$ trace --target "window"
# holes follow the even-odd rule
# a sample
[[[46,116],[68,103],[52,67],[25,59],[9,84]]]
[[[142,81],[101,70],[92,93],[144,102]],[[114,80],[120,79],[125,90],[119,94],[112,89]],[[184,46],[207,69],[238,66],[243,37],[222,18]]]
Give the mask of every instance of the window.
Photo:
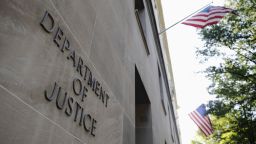
[[[151,104],[149,99],[145,88],[138,71],[136,67],[135,68],[135,128],[135,138],[136,144],[153,144],[153,140],[152,123]]]
[[[143,43],[144,43],[145,49],[147,53],[148,56],[150,54],[147,42],[147,38],[146,35],[147,37],[146,31],[147,33],[146,28],[146,15],[145,8],[143,0],[135,0],[135,11],[136,19],[138,24],[142,39]]]
[[[167,113],[165,106],[164,99],[163,93],[164,95],[163,90],[164,90],[163,87],[163,82],[160,69],[158,65],[158,71],[159,79],[159,83],[160,93],[161,101],[164,112],[165,116]]]

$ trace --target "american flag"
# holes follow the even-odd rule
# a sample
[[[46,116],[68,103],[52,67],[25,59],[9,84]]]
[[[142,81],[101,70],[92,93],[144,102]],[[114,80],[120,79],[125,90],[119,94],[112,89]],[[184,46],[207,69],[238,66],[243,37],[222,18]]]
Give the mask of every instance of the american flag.
[[[190,113],[189,114],[190,117],[201,130],[206,136],[208,136],[212,134],[213,132],[213,130],[211,122],[208,115],[207,114],[206,109],[204,104],[203,104],[201,105],[197,108],[197,109]]]
[[[233,11],[232,9],[219,6],[209,6],[207,7],[195,15],[183,22],[181,23],[183,24],[193,26],[199,28],[204,28],[206,26],[216,24],[228,13],[232,12]]]

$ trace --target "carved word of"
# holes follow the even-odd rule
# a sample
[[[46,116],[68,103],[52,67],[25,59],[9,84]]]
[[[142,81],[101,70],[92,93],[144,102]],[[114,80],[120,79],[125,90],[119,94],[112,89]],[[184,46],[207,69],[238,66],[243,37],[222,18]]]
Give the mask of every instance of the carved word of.
[[[66,56],[68,60],[72,61],[73,65],[73,67],[78,74],[80,75],[83,80],[92,90],[99,99],[105,106],[106,107],[108,106],[109,96],[105,89],[102,87],[102,83],[96,79],[93,75],[91,70],[90,69],[84,62],[83,58],[79,56],[76,52],[74,48],[72,48],[71,44],[67,37],[65,35],[64,31],[58,26],[57,25],[55,20],[52,15],[48,12],[46,11],[40,23],[41,26],[47,33],[52,34],[53,32],[54,36],[53,41],[62,53]]]

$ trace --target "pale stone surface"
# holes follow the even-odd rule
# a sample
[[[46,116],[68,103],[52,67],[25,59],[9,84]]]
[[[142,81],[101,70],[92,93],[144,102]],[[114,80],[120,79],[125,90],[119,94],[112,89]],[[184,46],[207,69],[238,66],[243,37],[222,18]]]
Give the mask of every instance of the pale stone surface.
[[[0,111],[1,116],[0,123],[0,131],[1,143],[6,144],[19,144],[17,143],[26,144],[54,144],[52,143],[59,144],[70,144],[75,138],[64,130],[64,129],[51,121],[43,115],[31,107],[27,105],[21,100],[17,98],[17,96],[10,92],[6,89],[0,86],[0,102],[1,100]]]
[[[18,1],[16,2],[6,2],[5,7],[2,11],[3,18],[11,21],[2,21],[0,25],[7,29],[1,29],[1,52],[3,55],[1,58],[1,69],[0,73],[1,79],[1,85],[13,93],[19,98],[51,120],[79,138],[85,143],[102,143],[102,141],[106,141],[108,143],[120,143],[122,136],[122,120],[119,119],[122,117],[122,109],[111,92],[106,85],[103,79],[99,76],[92,63],[82,51],[82,49],[73,36],[66,24],[58,14],[53,7],[41,5],[41,13],[37,12],[37,15],[20,15],[24,13],[15,12],[15,10],[25,11],[28,14],[35,14],[36,9],[23,9],[27,3]],[[39,24],[44,12],[49,9],[57,24],[63,31],[65,36],[68,38],[73,48],[76,50],[77,54],[83,58],[84,62],[91,70],[93,74],[102,84],[111,97],[106,108],[102,103],[89,88],[88,96],[82,106],[85,108],[85,112],[88,112],[97,119],[96,137],[100,138],[95,138],[85,133],[82,127],[73,122],[73,119],[66,116],[63,110],[61,111],[57,109],[54,102],[48,103],[44,97],[44,90],[50,91],[56,81],[61,86],[63,90],[67,91],[69,95],[74,95],[72,92],[72,80],[75,78],[81,78],[72,65],[72,62],[67,60],[66,55],[61,52],[53,41],[54,34],[47,34]],[[33,119],[40,122],[39,118],[35,118],[31,117],[25,117],[22,119],[26,121]],[[40,3],[31,1],[31,7],[39,7]],[[108,135],[107,131],[112,131],[114,138]],[[18,128],[12,129],[12,131],[19,131]],[[6,25],[15,25],[10,28]],[[11,120],[2,118],[2,120],[9,121]],[[11,11],[14,6],[19,5],[19,7],[16,7]],[[52,6],[50,1],[48,6]],[[73,96],[78,102],[78,98]],[[74,118],[74,113],[70,116]],[[7,109],[6,113],[10,113]],[[25,141],[29,141],[28,137]],[[10,121],[15,123],[17,121]]]
[[[124,115],[123,118],[123,143],[121,144],[135,144],[135,127],[131,121]]]
[[[83,51],[88,55],[90,52],[93,35],[93,32],[95,28],[96,16],[96,11],[92,4],[90,2],[82,0],[71,0],[73,1],[67,0],[52,0],[56,8],[69,27],[73,34],[72,36],[76,38],[81,46]]]
[[[152,128],[153,134],[152,141],[156,144],[164,143],[164,139],[170,143],[169,118],[164,115],[161,103],[158,74],[158,57],[148,16],[146,19],[147,25],[147,38],[149,47],[150,55],[147,55],[142,40],[134,12],[134,1],[120,0],[104,0],[100,1],[94,0],[43,0],[1,0],[0,5],[0,115],[0,135],[1,143],[6,144],[39,144],[43,143],[50,144],[56,143],[69,144],[135,144],[135,65],[137,67],[151,103],[152,117]],[[72,97],[77,102],[84,108],[84,112],[90,115],[97,120],[95,133],[95,137],[86,132],[82,126],[80,126],[78,121],[74,122],[75,112],[72,112],[71,116],[65,115],[65,110],[68,106],[61,110],[56,107],[56,99],[50,102],[45,99],[45,90],[50,94],[55,82],[61,87],[61,97],[66,91],[68,97]],[[64,34],[61,45],[66,37],[70,43],[70,48],[76,51],[76,58],[81,57],[85,65],[89,67],[94,77],[98,80],[105,91],[109,94],[109,98],[107,106],[96,95],[73,65],[72,60],[66,58],[70,52],[65,49],[63,53],[54,41],[58,27],[62,30]],[[80,97],[75,95],[72,88],[72,83],[75,78],[82,79],[82,85],[88,88],[87,98],[82,102]],[[47,11],[52,15],[55,21],[55,27],[53,33],[48,33],[41,27],[40,22]]]

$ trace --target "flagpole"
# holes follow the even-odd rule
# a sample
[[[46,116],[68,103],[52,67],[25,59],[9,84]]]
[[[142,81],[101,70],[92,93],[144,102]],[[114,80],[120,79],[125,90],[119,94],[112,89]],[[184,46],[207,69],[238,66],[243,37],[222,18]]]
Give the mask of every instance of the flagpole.
[[[184,20],[198,12],[203,9],[207,7],[211,4],[214,2],[212,2],[208,4],[199,9],[191,14],[182,19],[170,26],[159,33],[159,35],[160,35],[165,32],[169,29],[178,24]]]

